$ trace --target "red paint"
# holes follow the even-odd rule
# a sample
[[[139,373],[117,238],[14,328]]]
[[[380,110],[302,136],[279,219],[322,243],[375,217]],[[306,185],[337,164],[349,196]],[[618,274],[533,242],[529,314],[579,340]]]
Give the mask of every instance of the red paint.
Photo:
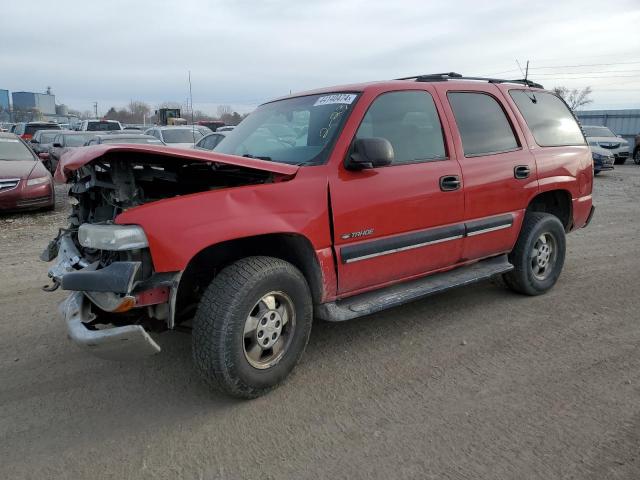
[[[140,292],[135,294],[135,306],[139,307],[158,304],[165,303],[169,301],[170,290],[169,287],[156,287],[151,289]]]
[[[181,271],[198,252],[218,242],[271,233],[286,233],[304,236],[314,248],[323,276],[323,300],[327,301],[450,268],[511,250],[516,242],[526,209],[533,197],[542,192],[556,190],[568,191],[572,199],[573,228],[584,226],[591,208],[592,174],[591,153],[588,146],[542,148],[537,146],[522,117],[508,94],[508,90],[525,88],[520,86],[463,81],[435,82],[391,81],[318,90],[307,94],[341,91],[361,92],[326,165],[299,167],[214,153],[147,146],[99,146],[77,149],[62,158],[55,178],[63,179],[80,166],[107,153],[130,152],[150,152],[174,158],[227,163],[274,172],[278,175],[274,183],[218,190],[162,200],[130,209],[117,217],[117,224],[140,224],[147,234],[155,270],[160,272]],[[343,162],[359,124],[374,99],[381,94],[396,90],[423,90],[432,95],[443,126],[448,159],[353,172],[345,169]],[[447,97],[448,91],[478,91],[490,94],[501,103],[511,123],[520,147],[515,151],[470,158],[464,157],[459,133]],[[471,221],[504,214],[513,215],[513,227],[350,263],[341,262],[340,251],[347,245]],[[442,175],[460,175],[464,188],[453,192],[440,192],[438,181]],[[525,181],[513,178],[514,165],[529,165],[532,174]],[[343,239],[342,234],[374,229],[367,237]]]

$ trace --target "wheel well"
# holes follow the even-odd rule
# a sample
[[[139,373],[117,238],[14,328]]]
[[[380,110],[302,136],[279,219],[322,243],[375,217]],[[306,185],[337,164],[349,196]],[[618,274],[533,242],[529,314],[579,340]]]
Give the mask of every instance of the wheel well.
[[[548,213],[557,216],[567,232],[571,229],[573,221],[571,195],[567,190],[555,190],[542,193],[533,198],[530,202],[527,211]]]
[[[301,271],[308,283],[314,303],[319,303],[322,296],[322,272],[313,247],[308,239],[300,235],[284,234],[270,234],[231,240],[207,247],[192,258],[183,273],[178,287],[175,322],[178,323],[189,316],[203,292],[218,272],[228,265],[244,257],[260,255],[275,257],[289,262]]]

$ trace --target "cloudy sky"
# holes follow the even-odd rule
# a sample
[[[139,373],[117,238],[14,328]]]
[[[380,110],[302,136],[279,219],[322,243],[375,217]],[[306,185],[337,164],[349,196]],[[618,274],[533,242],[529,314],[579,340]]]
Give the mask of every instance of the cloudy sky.
[[[521,79],[516,60],[523,66],[530,59],[530,77],[548,87],[563,85],[582,88],[589,85],[594,89],[592,108],[640,108],[640,0],[520,1],[515,0],[430,2],[425,0],[211,0],[63,1],[31,1],[27,3],[3,2],[0,24],[0,89],[40,91],[51,85],[58,102],[80,110],[90,109],[95,100],[102,114],[111,106],[122,106],[132,99],[145,101],[154,106],[163,101],[185,102],[188,96],[187,72],[191,69],[194,107],[214,114],[217,104],[230,104],[243,113],[269,98],[316,87],[445,71]]]

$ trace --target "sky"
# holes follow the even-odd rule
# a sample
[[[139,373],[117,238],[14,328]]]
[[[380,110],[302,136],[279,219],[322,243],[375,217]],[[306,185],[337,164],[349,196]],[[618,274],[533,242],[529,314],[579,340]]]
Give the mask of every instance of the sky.
[[[188,74],[191,70],[194,109],[215,113],[218,104],[228,104],[243,114],[268,99],[318,87],[387,79],[419,74],[454,71],[472,76],[523,77],[516,60],[523,69],[530,60],[530,78],[549,88],[559,85],[575,88],[593,87],[591,109],[640,108],[640,0],[575,1],[504,1],[346,0],[172,0],[46,1],[32,0],[27,3],[3,2],[0,24],[0,87],[12,91],[43,91],[50,85],[58,102],[80,111],[92,109],[95,100],[102,115],[112,106],[122,107],[132,100],[142,100],[154,107],[165,101],[185,103],[189,95]]]

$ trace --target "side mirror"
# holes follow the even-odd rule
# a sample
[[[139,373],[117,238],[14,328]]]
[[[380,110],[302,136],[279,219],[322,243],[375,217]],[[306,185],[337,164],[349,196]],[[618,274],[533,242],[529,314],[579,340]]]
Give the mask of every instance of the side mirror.
[[[52,147],[55,148],[62,148],[62,144],[58,142],[56,142],[52,144]]]
[[[34,144],[38,144],[39,142],[36,140],[32,138],[30,141],[30,143]]]
[[[393,162],[394,158],[394,154],[393,147],[387,139],[383,138],[362,138],[355,140],[351,152],[345,161],[345,167],[350,170],[359,170],[387,166]]]

